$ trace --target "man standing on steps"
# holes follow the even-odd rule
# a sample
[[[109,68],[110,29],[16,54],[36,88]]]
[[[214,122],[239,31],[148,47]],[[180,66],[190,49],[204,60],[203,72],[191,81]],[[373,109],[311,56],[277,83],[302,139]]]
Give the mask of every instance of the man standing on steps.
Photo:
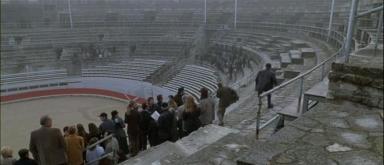
[[[38,129],[32,132],[30,138],[30,143],[29,147],[32,154],[35,159],[39,165],[67,165],[68,161],[66,153],[66,145],[60,129],[52,128],[52,120],[48,115],[41,117],[40,122],[41,128]]]
[[[219,102],[219,108],[217,112],[218,119],[219,121],[219,125],[222,126],[224,125],[223,121],[226,108],[230,106],[233,103],[237,101],[238,101],[239,98],[236,92],[232,89],[228,87],[224,87],[221,83],[218,83],[218,89],[217,94],[216,96],[220,99]]]
[[[256,89],[255,89],[258,93],[259,96],[264,92],[271,90],[277,83],[275,74],[271,69],[271,64],[269,63],[267,63],[265,67],[266,67],[266,69],[261,71],[257,74],[256,81]],[[271,102],[271,94],[269,94],[268,96],[267,94],[268,102],[268,108],[273,108],[273,104]]]

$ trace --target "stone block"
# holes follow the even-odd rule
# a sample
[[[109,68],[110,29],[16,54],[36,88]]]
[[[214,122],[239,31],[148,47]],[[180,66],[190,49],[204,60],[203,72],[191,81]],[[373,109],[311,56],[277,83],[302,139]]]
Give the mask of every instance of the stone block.
[[[291,42],[292,46],[294,49],[307,48],[308,46],[309,45],[305,42],[300,40],[294,40],[292,41]]]
[[[280,61],[272,61],[271,63],[273,71],[274,70],[280,70],[282,68],[281,63]]]
[[[294,64],[298,64],[302,65],[304,62],[304,58],[303,60],[302,55],[300,51],[296,50],[290,50],[289,53],[290,56],[292,60],[293,65]]]
[[[284,78],[287,79],[291,79],[299,75],[301,73],[297,71],[287,70],[285,70],[284,73]]]
[[[292,60],[288,53],[280,53],[281,62],[281,66],[284,68],[288,66],[288,65],[292,63]]]
[[[301,48],[300,50],[302,53],[303,58],[309,58],[316,57],[316,53],[314,49],[312,48]]]

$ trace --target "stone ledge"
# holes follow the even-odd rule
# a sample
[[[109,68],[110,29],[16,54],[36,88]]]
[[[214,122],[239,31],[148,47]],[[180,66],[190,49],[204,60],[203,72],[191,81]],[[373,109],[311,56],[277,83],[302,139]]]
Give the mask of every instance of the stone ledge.
[[[340,63],[332,63],[332,71],[336,72],[340,72],[345,74],[349,74],[360,75],[366,77],[371,77],[375,79],[383,79],[383,69],[381,68],[374,68],[364,65],[366,66],[360,66],[348,64]]]

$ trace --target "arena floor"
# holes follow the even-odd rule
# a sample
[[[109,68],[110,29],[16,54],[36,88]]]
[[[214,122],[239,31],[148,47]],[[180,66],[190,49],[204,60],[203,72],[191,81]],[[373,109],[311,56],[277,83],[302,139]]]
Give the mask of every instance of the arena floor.
[[[84,125],[87,131],[88,129],[87,124],[94,121],[98,126],[100,122],[98,116],[101,112],[105,112],[109,115],[112,110],[118,110],[121,117],[125,112],[127,103],[122,101],[93,96],[59,96],[57,97],[52,97],[5,104],[1,104],[1,142],[0,146],[11,146],[14,150],[14,156],[16,156],[19,149],[24,148],[28,148],[29,144],[30,132],[40,127],[39,122],[40,116],[48,114],[53,118],[53,127],[62,129],[65,126],[73,125],[80,123]]]

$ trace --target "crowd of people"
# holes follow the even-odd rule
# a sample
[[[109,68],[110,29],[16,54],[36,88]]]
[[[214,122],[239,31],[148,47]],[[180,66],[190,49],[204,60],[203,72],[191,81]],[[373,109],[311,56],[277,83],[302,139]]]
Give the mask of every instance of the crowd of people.
[[[212,123],[215,119],[215,107],[216,103],[215,98],[210,96],[208,89],[203,87],[200,91],[201,95],[198,100],[185,93],[182,86],[174,96],[170,95],[167,102],[163,102],[163,95],[158,95],[155,102],[153,97],[147,98],[146,102],[139,105],[133,101],[129,102],[126,112],[121,117],[116,109],[112,111],[110,117],[104,112],[99,115],[101,123],[98,127],[95,123],[88,123],[88,133],[82,124],[63,127],[63,134],[60,129],[52,127],[53,123],[53,119],[47,115],[41,117],[40,122],[41,128],[31,132],[29,149],[21,149],[19,152],[20,159],[16,161],[13,155],[12,149],[4,146],[1,150],[2,157],[1,162],[2,165],[32,165],[36,164],[43,165],[79,165],[87,163],[93,165],[112,164],[123,161],[150,147],[156,146],[166,141],[174,142],[188,135],[199,128]],[[226,107],[240,99],[234,90],[219,83],[216,95],[219,99],[218,109],[217,113],[218,119],[218,124],[222,126]],[[34,159],[29,156],[30,151]]]

